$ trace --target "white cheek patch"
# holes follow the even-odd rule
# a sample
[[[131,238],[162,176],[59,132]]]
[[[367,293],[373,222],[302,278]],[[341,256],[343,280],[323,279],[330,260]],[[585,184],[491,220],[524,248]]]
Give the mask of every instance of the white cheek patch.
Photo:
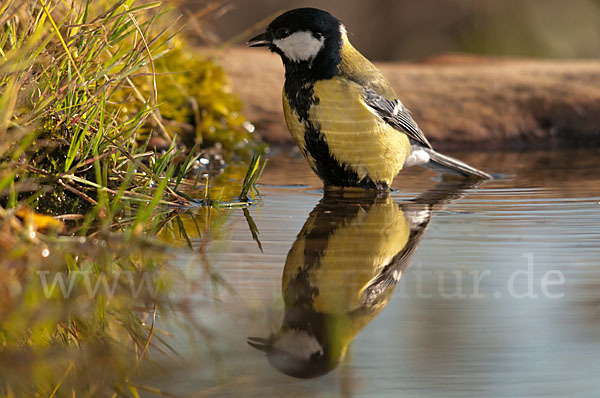
[[[310,61],[315,58],[322,48],[323,48],[325,39],[322,37],[318,39],[314,37],[312,33],[307,31],[298,31],[284,38],[273,40],[273,44],[277,46],[285,55],[286,57],[295,62],[306,61]]]
[[[307,332],[301,331],[288,331],[279,338],[274,345],[275,348],[295,358],[307,360],[311,358],[311,356],[317,353],[323,354],[323,348],[314,336],[309,335]]]

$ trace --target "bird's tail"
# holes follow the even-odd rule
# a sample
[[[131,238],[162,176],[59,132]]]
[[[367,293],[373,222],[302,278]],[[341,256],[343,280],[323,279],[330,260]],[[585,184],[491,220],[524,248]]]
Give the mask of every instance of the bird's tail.
[[[427,152],[429,156],[429,162],[422,164],[422,166],[433,170],[443,174],[451,174],[471,178],[488,179],[492,179],[492,176],[465,163],[449,156],[439,153],[432,149],[422,147],[421,149]]]

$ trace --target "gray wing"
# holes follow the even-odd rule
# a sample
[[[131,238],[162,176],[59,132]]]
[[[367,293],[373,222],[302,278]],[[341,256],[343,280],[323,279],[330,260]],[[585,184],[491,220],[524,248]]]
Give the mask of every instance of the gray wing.
[[[376,111],[379,116],[390,125],[396,129],[407,134],[412,143],[417,143],[428,148],[432,148],[430,144],[416,123],[412,118],[409,112],[398,99],[393,100],[389,100],[381,96],[371,89],[364,89],[364,100],[367,105]]]
[[[363,304],[367,305],[371,305],[375,303],[377,299],[385,290],[394,286],[398,283],[403,272],[409,265],[411,258],[422,239],[429,223],[431,219],[431,211],[427,209],[427,216],[421,222],[416,225],[412,226],[407,243],[403,249],[393,257],[389,264],[384,267],[379,275],[365,289],[361,297]]]

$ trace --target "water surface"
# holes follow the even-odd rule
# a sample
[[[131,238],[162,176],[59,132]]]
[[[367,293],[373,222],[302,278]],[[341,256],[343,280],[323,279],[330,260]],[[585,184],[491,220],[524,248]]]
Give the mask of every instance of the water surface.
[[[170,326],[175,336],[168,340],[186,359],[167,361],[166,372],[152,376],[152,384],[172,393],[229,396],[476,396],[596,396],[600,388],[600,226],[600,171],[597,150],[508,153],[468,153],[452,154],[502,177],[476,186],[441,181],[428,171],[411,169],[397,177],[390,196],[359,193],[324,195],[319,182],[302,160],[288,155],[274,156],[261,179],[261,201],[246,214],[239,210],[225,210],[193,217],[210,217],[216,227],[209,233],[190,237],[193,249],[177,251],[180,265],[194,283],[183,283],[179,294],[189,299],[187,311],[203,332],[176,322]],[[248,227],[254,222],[260,246]]]

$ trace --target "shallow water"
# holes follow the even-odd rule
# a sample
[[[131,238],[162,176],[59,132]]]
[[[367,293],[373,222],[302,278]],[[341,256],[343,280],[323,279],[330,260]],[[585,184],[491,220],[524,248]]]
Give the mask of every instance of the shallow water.
[[[397,177],[391,196],[349,193],[324,196],[319,183],[301,159],[279,154],[272,159],[260,181],[262,201],[248,212],[256,226],[262,251],[250,231],[247,216],[237,209],[210,215],[221,225],[210,236],[190,237],[194,250],[177,251],[178,263],[194,283],[183,283],[179,295],[189,298],[189,314],[202,328],[203,334],[191,332],[178,321],[164,321],[174,336],[167,341],[187,359],[167,361],[164,373],[153,375],[151,384],[171,393],[235,396],[474,396],[597,396],[600,386],[600,218],[600,150],[574,151],[452,154],[501,177],[474,187],[436,180],[435,174],[413,168]],[[300,379],[286,375],[279,370],[308,378]]]

